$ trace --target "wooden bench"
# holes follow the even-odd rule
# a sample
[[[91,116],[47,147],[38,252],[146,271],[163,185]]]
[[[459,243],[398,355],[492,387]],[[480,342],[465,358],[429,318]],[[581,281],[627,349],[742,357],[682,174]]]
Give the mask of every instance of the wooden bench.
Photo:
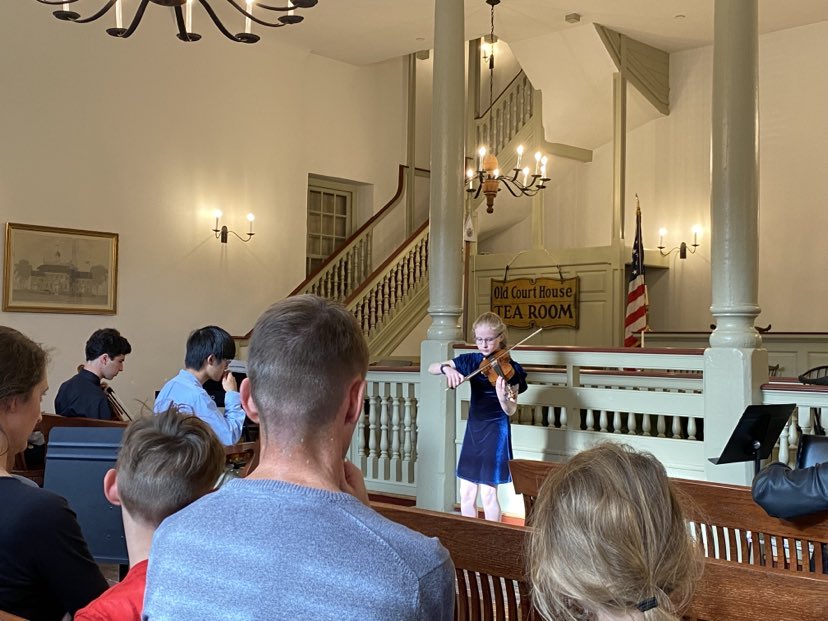
[[[457,581],[455,619],[459,621],[500,620],[518,621],[530,619],[529,589],[525,574],[523,554],[528,531],[523,527],[489,522],[473,518],[381,503],[372,503],[373,507],[385,517],[431,537],[437,537],[449,552],[454,563]]]
[[[455,615],[456,621],[520,621],[541,618],[531,607],[524,557],[529,529],[521,526],[513,526],[408,507],[374,503],[374,508],[386,517],[431,537],[437,537],[450,553],[455,566],[457,581]],[[683,618],[688,621],[746,621],[769,620],[824,621],[828,607],[828,578],[802,573],[779,572],[760,567],[708,558],[700,581],[689,609]]]
[[[755,565],[782,571],[814,573],[822,574],[825,550],[824,544],[828,543],[828,514],[821,513],[793,523],[768,516],[753,500],[749,487],[679,479],[671,479],[678,492],[679,500],[695,534],[701,540],[707,557]],[[511,460],[510,465],[515,491],[523,495],[527,526],[531,521],[532,512],[539,488],[548,474],[562,467],[562,463],[521,460]]]

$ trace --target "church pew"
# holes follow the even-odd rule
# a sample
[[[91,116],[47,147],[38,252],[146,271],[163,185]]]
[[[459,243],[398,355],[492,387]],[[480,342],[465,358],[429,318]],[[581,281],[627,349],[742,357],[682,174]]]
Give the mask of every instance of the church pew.
[[[822,573],[825,549],[823,544],[828,543],[828,514],[822,513],[791,522],[768,516],[753,500],[750,487],[680,479],[670,479],[677,489],[680,503],[696,534],[703,542],[706,556],[734,562],[749,563],[780,571]],[[526,460],[511,460],[510,467],[516,493],[523,494],[527,525],[531,523],[531,515],[540,485],[548,474],[562,467],[561,463]]]
[[[455,615],[456,621],[487,620],[535,620],[541,618],[531,607],[525,562],[528,528],[495,523],[443,513],[372,502],[373,507],[385,517],[431,537],[437,537],[449,552],[455,565],[457,580]],[[799,621],[824,621],[828,607],[828,577],[814,574],[779,572],[756,566],[706,558],[704,570],[689,608],[683,618],[687,621],[778,621],[795,619]]]
[[[489,522],[457,515],[381,503],[372,503],[373,507],[385,517],[431,537],[437,537],[450,553],[455,566],[457,583],[455,617],[457,621],[487,620],[491,619],[515,621],[532,619],[523,556],[527,531],[524,527]]]

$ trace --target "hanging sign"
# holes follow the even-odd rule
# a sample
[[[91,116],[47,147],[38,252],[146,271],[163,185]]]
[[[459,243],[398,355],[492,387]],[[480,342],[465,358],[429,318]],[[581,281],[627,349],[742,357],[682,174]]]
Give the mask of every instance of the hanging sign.
[[[577,276],[563,280],[548,278],[529,279],[525,278],[505,281],[491,280],[490,310],[499,315],[507,326],[522,328],[541,327],[545,328],[578,327],[578,308],[577,303],[580,279]]]

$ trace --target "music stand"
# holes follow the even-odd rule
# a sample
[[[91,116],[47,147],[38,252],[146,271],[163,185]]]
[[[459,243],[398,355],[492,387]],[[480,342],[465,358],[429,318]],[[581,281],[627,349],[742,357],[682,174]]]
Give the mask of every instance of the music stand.
[[[754,461],[755,473],[759,473],[761,460],[769,457],[776,442],[797,404],[775,404],[773,405],[751,405],[747,406],[722,452],[718,458],[708,458],[712,464],[723,464]]]

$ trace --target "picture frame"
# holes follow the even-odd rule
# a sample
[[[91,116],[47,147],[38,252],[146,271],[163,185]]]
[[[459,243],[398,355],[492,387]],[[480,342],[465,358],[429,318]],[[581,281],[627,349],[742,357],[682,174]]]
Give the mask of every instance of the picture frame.
[[[118,233],[105,232],[31,225],[7,222],[5,231],[2,311],[15,312],[71,313],[80,314],[115,314],[117,309]]]

